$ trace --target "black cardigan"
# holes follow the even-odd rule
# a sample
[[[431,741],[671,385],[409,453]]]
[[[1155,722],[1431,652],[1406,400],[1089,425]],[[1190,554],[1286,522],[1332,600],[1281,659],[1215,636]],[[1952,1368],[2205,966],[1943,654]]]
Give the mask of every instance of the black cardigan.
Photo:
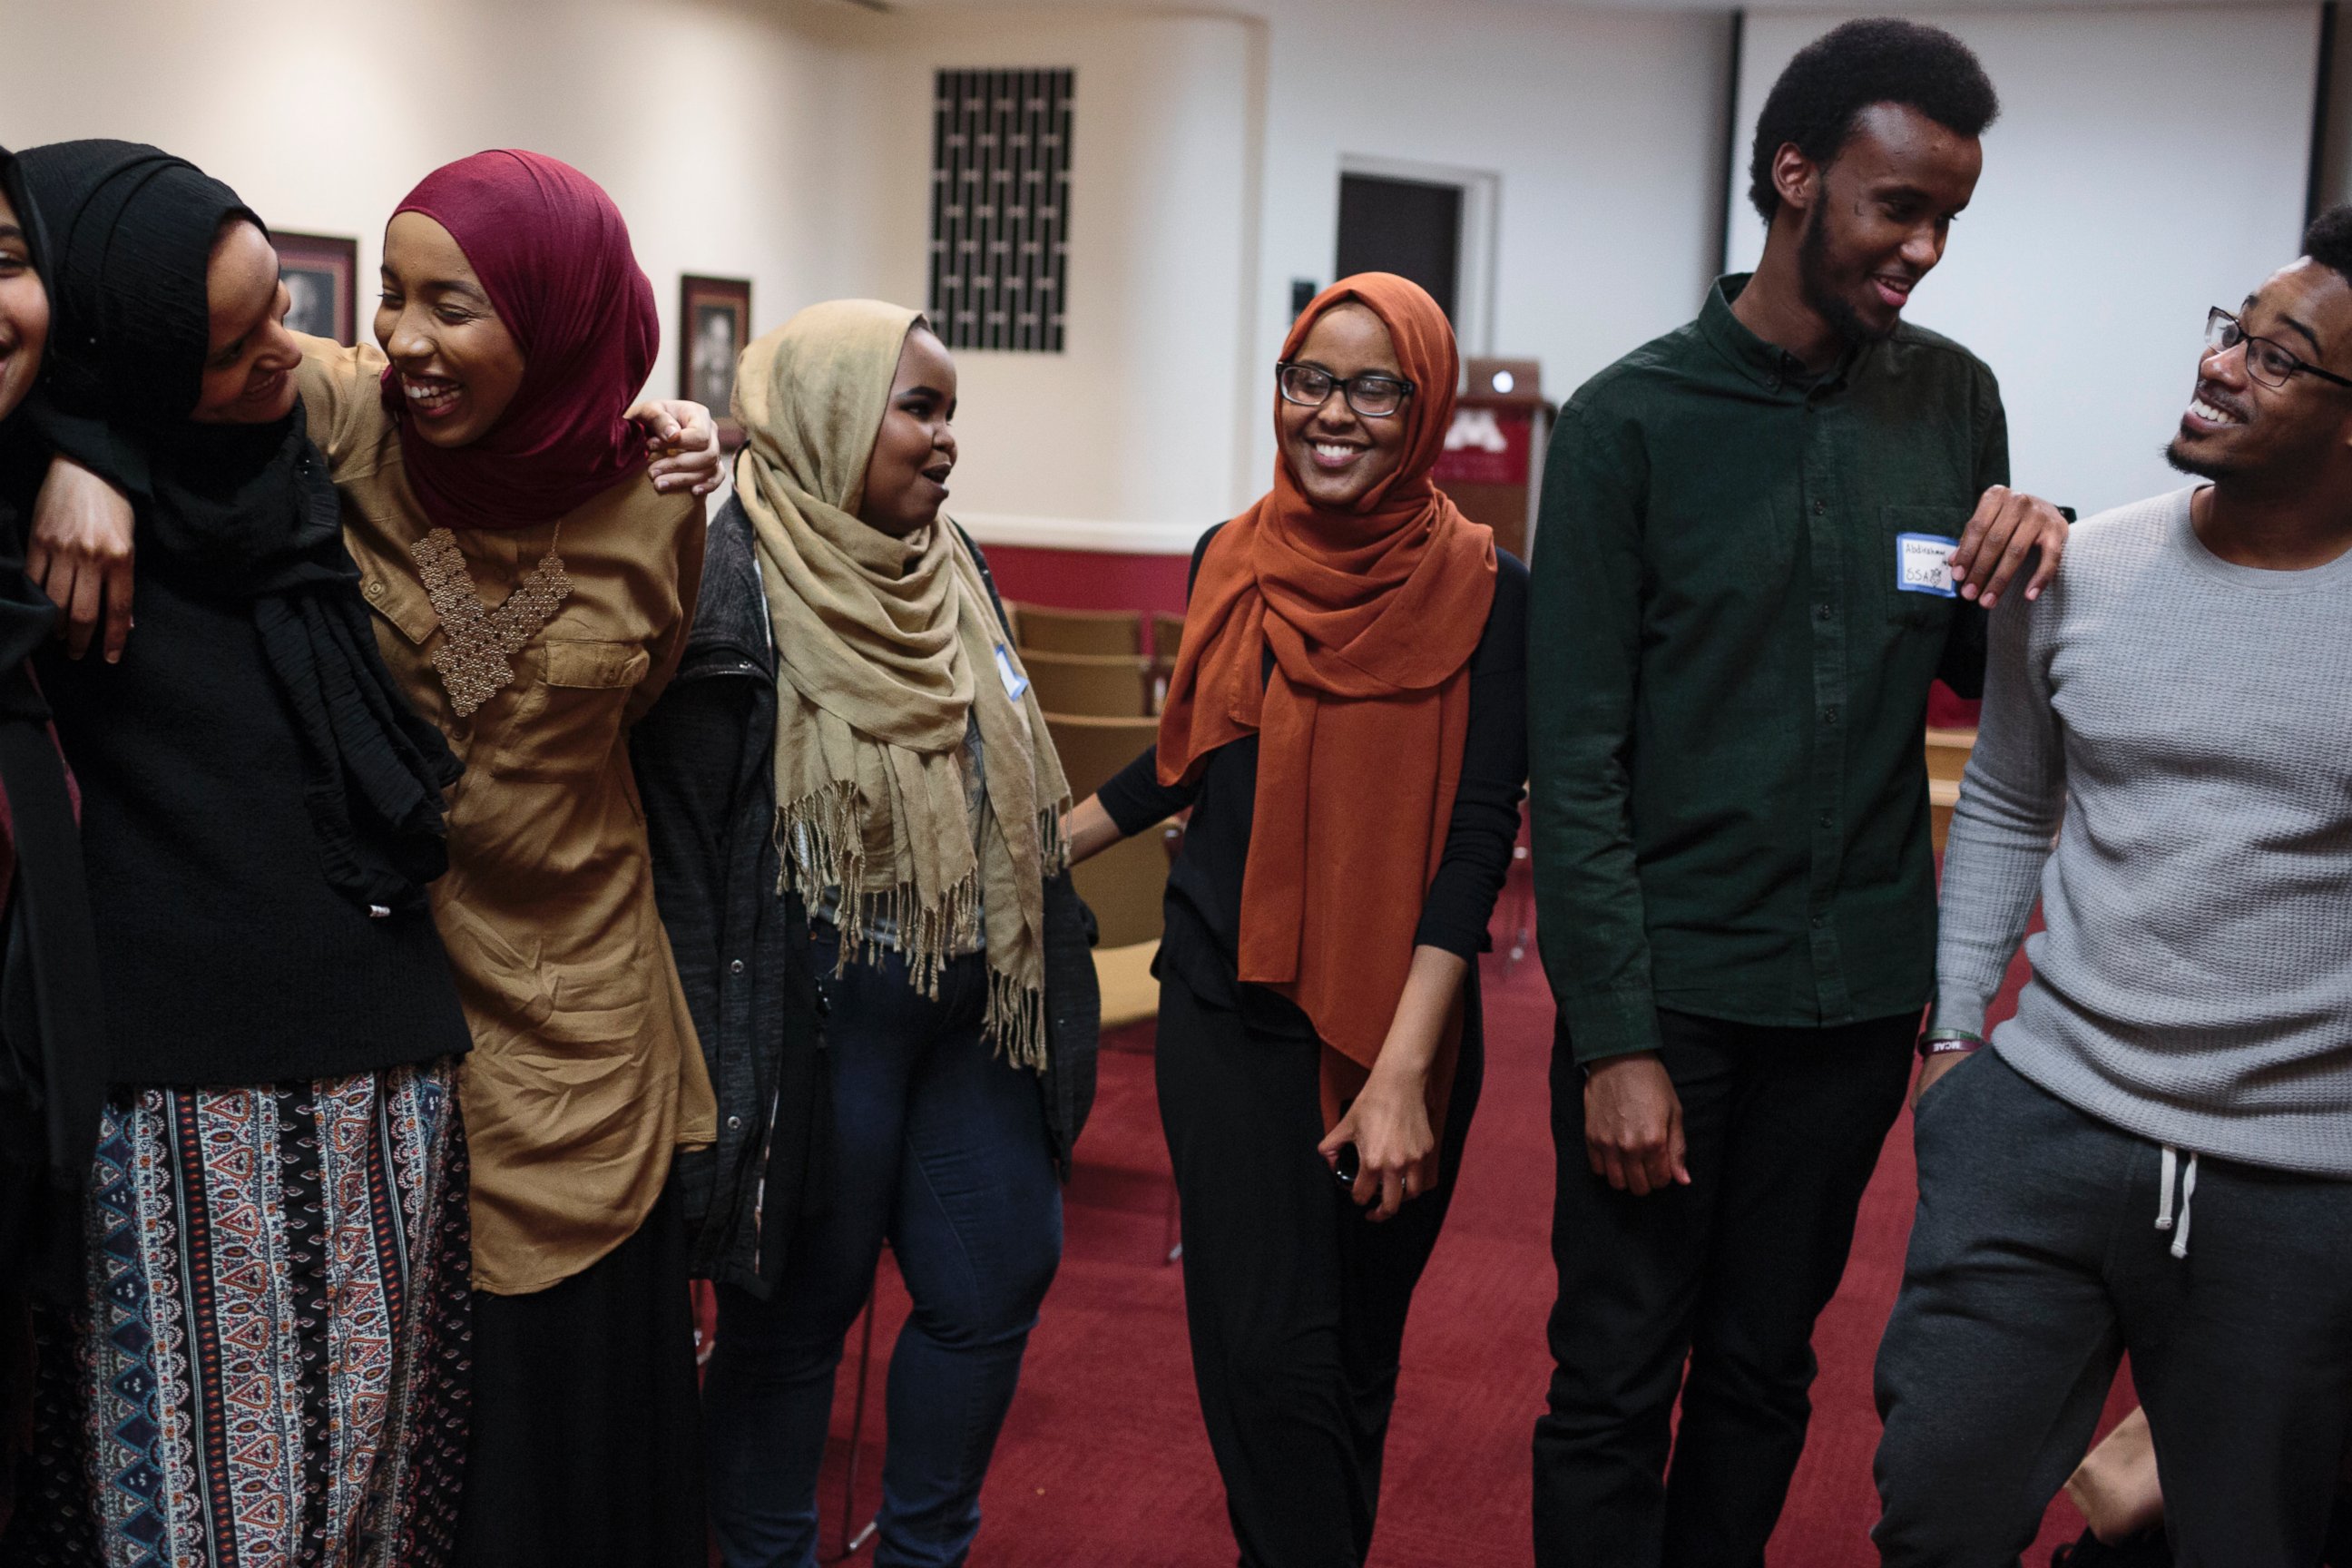
[[[1269,989],[1239,982],[1237,957],[1242,888],[1253,824],[1259,742],[1253,733],[1216,750],[1192,785],[1163,786],[1158,783],[1156,747],[1149,748],[1098,791],[1098,800],[1123,835],[1139,833],[1189,805],[1193,811],[1169,878],[1159,969],[1175,975],[1204,1003],[1243,1012],[1255,1028],[1287,1036],[1312,1036],[1312,1026],[1295,1005]],[[1489,946],[1486,929],[1516,844],[1527,772],[1525,658],[1528,572],[1514,555],[1499,552],[1496,592],[1484,632],[1470,661],[1470,711],[1460,782],[1441,861],[1424,899],[1414,944],[1433,946],[1472,960]],[[1213,528],[1193,552],[1193,573],[1215,531]]]
[[[76,661],[53,644],[35,660],[83,798],[82,837],[104,993],[110,1081],[133,1086],[249,1086],[344,1075],[464,1053],[471,1044],[451,970],[429,912],[420,910],[376,919],[331,884],[321,863],[296,724],[265,663],[252,603],[210,597],[179,580],[162,552],[147,549],[143,514],[137,531],[136,625],[116,666],[93,652]]]
[[[715,1146],[679,1154],[676,1166],[688,1228],[690,1272],[768,1295],[778,1282],[798,1226],[826,1205],[832,1169],[831,1080],[803,902],[783,886],[774,831],[773,741],[776,695],[773,657],[749,519],[732,498],[709,521],[697,614],[676,676],[630,735],[632,763],[646,812],[656,898],[719,1105]]]

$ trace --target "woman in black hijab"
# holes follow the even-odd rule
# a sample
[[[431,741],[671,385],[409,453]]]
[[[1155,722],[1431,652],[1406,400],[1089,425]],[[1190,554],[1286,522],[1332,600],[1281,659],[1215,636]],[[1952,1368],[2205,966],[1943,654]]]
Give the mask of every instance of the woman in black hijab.
[[[437,731],[411,713],[378,657],[331,488],[295,400],[285,295],[261,223],[227,187],[151,147],[91,141],[28,151],[20,170],[48,226],[53,330],[42,390],[45,433],[134,497],[140,630],[117,664],[36,657],[83,801],[83,843],[105,992],[106,1096],[89,1169],[82,1301],[43,1323],[35,1457],[0,1558],[14,1563],[436,1564],[446,1557],[463,1446],[467,1287],[464,1142],[453,1085],[468,1035],[424,892],[445,866],[441,795],[457,770]]]
[[[57,614],[24,571],[25,517],[11,500],[36,481],[47,455],[26,419],[16,417],[38,375],[49,329],[44,235],[12,153],[0,148],[0,1523],[10,1515],[16,1443],[30,1391],[29,1303],[63,1307],[79,1294],[79,1205],[103,1092],[100,1001],[70,785],[26,663],[53,628]]]

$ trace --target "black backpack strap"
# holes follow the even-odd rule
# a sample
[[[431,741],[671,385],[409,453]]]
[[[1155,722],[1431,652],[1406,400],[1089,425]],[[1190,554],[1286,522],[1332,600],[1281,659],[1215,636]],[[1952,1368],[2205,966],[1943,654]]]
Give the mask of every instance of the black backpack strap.
[[[1203,559],[1212,542],[1227,523],[1221,522],[1209,528],[1197,542],[1192,551],[1188,570],[1187,591],[1188,605]]]
[[[1008,647],[1012,646],[1016,640],[1006,607],[995,583],[984,554],[966,530],[960,523],[948,520],[971,555],[988,592]]]

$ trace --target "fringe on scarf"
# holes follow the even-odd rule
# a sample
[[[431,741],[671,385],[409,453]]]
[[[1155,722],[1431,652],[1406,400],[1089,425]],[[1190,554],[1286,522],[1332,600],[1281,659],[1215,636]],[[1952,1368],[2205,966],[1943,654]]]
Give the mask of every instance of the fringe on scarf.
[[[886,921],[898,933],[897,948],[908,963],[910,983],[925,997],[937,1000],[940,977],[950,956],[970,948],[983,918],[977,864],[934,905],[924,906],[911,880],[877,889],[864,886],[863,812],[855,784],[843,780],[778,809],[774,830],[780,862],[778,894],[797,884],[805,899],[835,888],[842,896],[835,921],[841,933],[835,975],[866,952],[871,925]],[[1048,1061],[1042,931],[1038,934],[1040,983],[1034,986],[991,963],[983,1034],[1013,1064],[1042,1074]],[[1058,809],[1041,810],[1037,827],[1045,877],[1051,878],[1067,869],[1069,854]]]

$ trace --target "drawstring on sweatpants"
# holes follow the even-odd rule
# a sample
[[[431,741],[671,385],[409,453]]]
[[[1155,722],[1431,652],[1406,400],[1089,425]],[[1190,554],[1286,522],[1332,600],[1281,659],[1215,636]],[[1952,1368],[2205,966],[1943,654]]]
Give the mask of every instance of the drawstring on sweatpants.
[[[2169,1252],[2174,1258],[2186,1258],[2189,1237],[2191,1201],[2196,1185],[2199,1156],[2191,1150],[2183,1168],[2177,1147],[2169,1144],[2162,1146],[2159,1178],[2160,1196],[2159,1211],[2154,1226],[2157,1229],[2174,1233]],[[2174,1215],[2174,1189],[2177,1171],[2179,1176],[2179,1207],[2177,1226]]]

